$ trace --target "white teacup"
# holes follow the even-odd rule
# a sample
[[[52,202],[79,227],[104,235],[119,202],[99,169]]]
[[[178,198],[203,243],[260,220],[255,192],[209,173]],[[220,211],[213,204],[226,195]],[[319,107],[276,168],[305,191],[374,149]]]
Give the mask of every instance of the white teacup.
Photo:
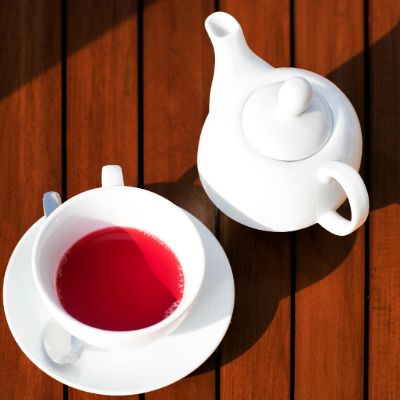
[[[102,187],[78,194],[61,205],[48,217],[40,229],[34,244],[32,265],[35,284],[40,294],[53,318],[70,333],[85,342],[97,347],[109,349],[136,346],[152,342],[176,329],[188,313],[202,285],[205,269],[205,254],[201,239],[196,229],[184,211],[166,199],[152,192],[137,188],[124,186],[121,167],[109,165],[102,169]],[[63,309],[56,292],[56,273],[62,256],[75,242],[90,232],[110,226],[132,227],[150,233],[164,242],[176,255],[182,267],[185,283],[182,300],[174,312],[163,320],[146,328],[129,331],[110,331],[91,327],[75,319]]]

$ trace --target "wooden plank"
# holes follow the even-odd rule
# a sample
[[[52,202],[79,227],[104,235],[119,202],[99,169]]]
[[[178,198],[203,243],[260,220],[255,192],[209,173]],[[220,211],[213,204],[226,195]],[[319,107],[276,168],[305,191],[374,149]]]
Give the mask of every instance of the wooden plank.
[[[370,317],[369,350],[369,399],[374,400],[400,399],[400,361],[398,356],[400,349],[400,248],[399,244],[400,232],[400,165],[399,161],[400,147],[400,140],[398,132],[400,124],[400,82],[399,78],[400,58],[400,2],[387,0],[383,1],[371,0],[369,11],[370,112],[370,155],[371,205],[369,246],[370,264]]]
[[[101,167],[106,164],[119,164],[123,168],[125,184],[130,185],[137,184],[137,54],[137,5],[135,1],[127,0],[104,1],[86,0],[72,0],[68,2],[67,25],[67,43],[69,55],[67,65],[67,195],[70,197],[81,191],[100,186]],[[91,395],[81,391],[69,389],[69,400],[95,399],[108,397]],[[89,38],[94,38],[97,32],[104,33],[82,48],[82,43],[86,44]],[[139,396],[124,397],[133,399]]]
[[[363,398],[364,312],[364,228],[346,238],[338,237],[325,232],[319,225],[297,233],[297,254],[295,323],[295,394],[297,399],[331,399],[354,400]],[[363,118],[364,75],[363,66],[363,0],[345,0],[338,2],[326,0],[318,2],[310,0],[297,0],[295,4],[295,63],[297,67],[309,69],[326,76],[337,84],[349,97],[356,109],[362,124]]]
[[[221,400],[250,399],[289,399],[290,385],[290,234],[281,234],[265,233],[243,227],[224,216],[221,220],[221,240],[232,265],[236,288],[236,297],[233,321],[221,348],[221,373],[220,394]],[[236,0],[221,0],[220,9],[234,15],[241,24],[250,47],[259,55],[275,66],[290,66],[289,1],[252,1],[250,7],[248,2]]]
[[[67,30],[68,28],[67,43],[69,55],[67,65],[67,192],[68,198],[86,189],[99,186],[101,167],[106,164],[119,164],[123,168],[125,183],[129,185],[137,185],[137,47],[137,5],[135,1],[127,0],[104,0],[100,1],[90,0],[72,0],[68,2]],[[81,38],[92,36],[91,31],[105,32],[92,42],[74,52],[79,46],[75,43],[80,41],[87,42]],[[102,29],[102,24],[110,30]]]
[[[248,229],[224,217],[221,220],[221,240],[232,265],[236,289],[235,309],[231,326],[221,347],[221,380],[220,389],[221,399],[289,399],[290,383],[290,246],[288,234],[274,234]]]
[[[2,164],[2,171],[0,175],[0,216],[1,220],[0,237],[2,247],[0,264],[3,276],[10,254],[20,238],[30,225],[43,215],[41,200],[44,191],[61,189],[61,75],[59,59],[60,49],[60,2],[51,0],[15,1],[10,0],[0,2],[0,74],[1,78],[0,91],[0,115],[1,137],[0,156]],[[0,361],[0,381],[1,399],[63,399],[62,385],[44,374],[25,357],[12,338],[2,311],[0,319],[0,339],[2,346]]]
[[[196,163],[197,148],[200,131],[208,110],[208,96],[212,71],[212,52],[204,28],[204,20],[213,10],[213,0],[171,0],[169,1],[144,1],[143,29],[144,43],[143,65],[144,85],[144,179],[145,187],[162,195],[194,214],[212,229],[214,221],[214,208],[205,195],[198,181]],[[205,365],[190,376],[168,387],[145,395],[146,400],[167,399],[180,400],[215,399],[215,383],[214,360],[212,356]]]

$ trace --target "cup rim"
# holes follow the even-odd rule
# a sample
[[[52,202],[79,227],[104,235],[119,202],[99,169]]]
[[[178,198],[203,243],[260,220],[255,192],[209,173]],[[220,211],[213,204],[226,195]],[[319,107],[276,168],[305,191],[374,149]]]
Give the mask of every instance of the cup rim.
[[[58,320],[63,320],[79,329],[110,336],[118,337],[133,336],[141,337],[159,331],[177,321],[185,314],[195,301],[199,293],[204,280],[205,272],[205,250],[200,235],[196,229],[192,222],[183,209],[179,207],[164,197],[148,190],[140,188],[128,186],[111,186],[92,189],[80,193],[67,200],[54,210],[49,217],[47,217],[39,229],[33,245],[32,254],[32,269],[35,285],[54,318]],[[100,195],[103,190],[133,191],[137,193],[144,192],[156,197],[160,200],[169,203],[168,207],[174,207],[177,212],[181,214],[184,218],[193,228],[193,233],[199,246],[201,259],[199,263],[202,267],[200,273],[200,278],[197,285],[192,291],[186,306],[180,308],[179,305],[169,316],[154,324],[140,329],[119,331],[109,330],[95,327],[85,324],[72,316],[60,305],[55,303],[48,294],[39,277],[39,266],[37,261],[39,244],[43,234],[52,221],[65,211],[67,207],[71,207],[83,197],[88,195],[97,193]]]

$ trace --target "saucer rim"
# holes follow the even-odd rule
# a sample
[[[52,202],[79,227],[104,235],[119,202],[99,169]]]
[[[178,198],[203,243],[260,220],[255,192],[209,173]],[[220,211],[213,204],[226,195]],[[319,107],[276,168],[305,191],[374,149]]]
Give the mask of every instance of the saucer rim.
[[[10,271],[10,267],[16,255],[25,241],[30,239],[27,234],[31,233],[33,242],[43,222],[45,217],[42,217],[29,227],[20,239],[14,249],[10,257],[3,279],[3,308],[5,313],[6,321],[14,340],[25,356],[38,368],[49,376],[57,381],[70,387],[90,393],[103,395],[124,396],[150,392],[170,385],[180,380],[189,375],[199,367],[213,354],[220,344],[224,337],[231,323],[235,300],[235,289],[233,276],[229,261],[224,251],[215,237],[207,227],[199,220],[187,211],[183,210],[192,220],[193,224],[199,223],[205,229],[212,239],[217,241],[225,257],[227,264],[231,282],[230,288],[232,293],[225,298],[232,298],[229,313],[224,319],[226,322],[222,329],[221,327],[216,346],[212,346],[210,351],[205,354],[198,363],[196,367],[184,375],[174,380],[170,380],[155,384],[146,386],[143,390],[138,391],[120,390],[116,389],[110,390],[97,390],[93,387],[85,386],[65,378],[61,375],[55,374],[46,367],[48,366],[29,354],[19,335],[18,330],[14,325],[8,313],[9,307],[9,302],[6,295]],[[32,233],[36,227],[38,230],[36,234]],[[157,342],[163,341],[165,338],[160,338]],[[192,306],[198,301],[197,297]],[[185,320],[180,324],[184,326]],[[152,343],[145,346],[152,346]]]

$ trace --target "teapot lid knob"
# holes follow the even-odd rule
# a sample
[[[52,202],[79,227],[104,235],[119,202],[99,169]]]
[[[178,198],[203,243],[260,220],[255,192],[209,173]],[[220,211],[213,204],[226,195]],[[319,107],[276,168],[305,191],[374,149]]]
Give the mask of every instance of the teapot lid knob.
[[[297,116],[301,114],[306,111],[310,104],[313,95],[313,91],[312,87],[309,82],[305,79],[301,77],[293,77],[285,81],[281,86],[279,90],[278,96],[279,108],[285,113],[292,116]]]
[[[264,155],[277,160],[286,161],[296,161],[306,159],[322,149],[331,136],[333,121],[330,105],[321,94],[317,85],[312,85],[310,81],[304,77],[296,75],[288,78],[288,79],[259,87],[250,94],[243,107],[242,114],[242,126],[244,135],[253,148]]]

